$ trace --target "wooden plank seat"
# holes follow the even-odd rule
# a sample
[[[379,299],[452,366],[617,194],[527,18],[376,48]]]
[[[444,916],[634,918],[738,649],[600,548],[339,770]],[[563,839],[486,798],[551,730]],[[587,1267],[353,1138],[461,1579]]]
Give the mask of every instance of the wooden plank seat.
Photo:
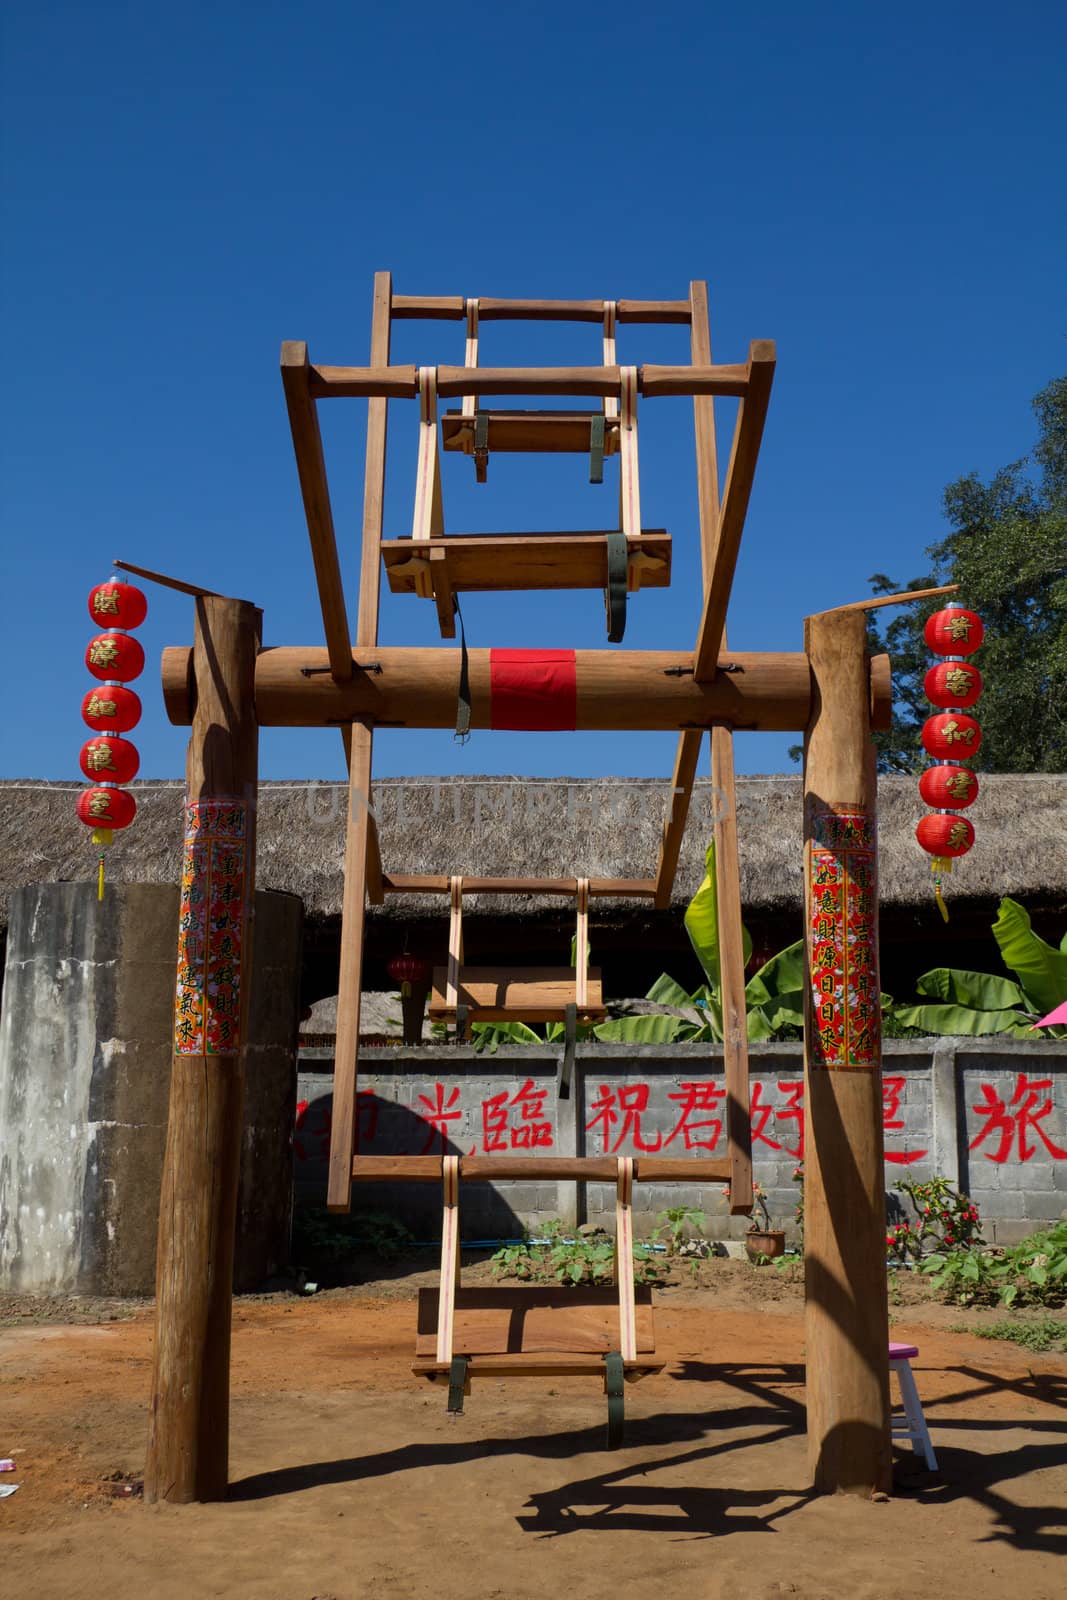
[[[566,453],[589,454],[591,446],[591,430],[593,417],[603,417],[603,412],[589,409],[567,410],[482,410],[478,413],[487,429],[487,446],[490,453]],[[474,451],[476,418],[471,412],[448,411],[441,418],[442,448],[471,455]],[[619,421],[617,417],[606,417],[604,421],[603,451],[606,456],[618,453]]]
[[[600,531],[505,533],[446,535],[418,541],[407,538],[383,541],[381,546],[389,589],[395,593],[421,593],[427,588],[421,580],[433,561],[435,580],[442,576],[452,592],[576,589],[604,589],[608,583],[607,535]],[[664,529],[647,529],[627,539],[627,586],[630,593],[644,587],[669,587],[671,568],[671,537]]]
[[[566,1007],[576,1002],[577,973],[575,968],[524,968],[508,969],[460,967],[452,998],[449,993],[449,968],[434,968],[428,1015],[433,1021],[455,1021],[457,1005],[468,1007],[469,1021],[492,1021],[561,1022],[566,1020]],[[600,969],[589,968],[586,1001],[578,1006],[577,1021],[600,1021],[605,1016]]]

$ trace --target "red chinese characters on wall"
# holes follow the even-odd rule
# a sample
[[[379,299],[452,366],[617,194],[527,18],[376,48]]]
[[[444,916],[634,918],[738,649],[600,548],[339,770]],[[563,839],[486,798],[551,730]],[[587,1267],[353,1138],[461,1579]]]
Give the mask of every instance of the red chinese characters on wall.
[[[812,968],[811,975],[813,1020],[812,1065],[820,1067],[863,1067],[876,1064],[880,1057],[880,1011],[876,933],[876,853],[873,821],[864,813],[827,811],[817,815],[808,860],[808,911]]]
[[[552,1122],[544,1110],[549,1086],[539,1087],[528,1077],[514,1096],[505,1090],[481,1102],[481,1153],[492,1154],[518,1150],[529,1151],[552,1148],[554,1141]]]
[[[1032,1079],[1024,1072],[1018,1072],[1012,1096],[1006,1101],[992,1083],[979,1085],[981,1099],[971,1107],[984,1122],[969,1146],[969,1150],[979,1150],[991,1161],[1001,1164],[1007,1161],[1016,1147],[1020,1162],[1030,1161],[1039,1150],[1038,1142],[1053,1159],[1067,1159],[1067,1150],[1055,1142],[1044,1125],[1053,1112],[1052,1078]]]
[[[248,812],[243,802],[215,801],[186,804],[179,921],[179,939],[174,1034],[174,1053],[185,1055],[228,1055],[239,1051],[242,918]]]

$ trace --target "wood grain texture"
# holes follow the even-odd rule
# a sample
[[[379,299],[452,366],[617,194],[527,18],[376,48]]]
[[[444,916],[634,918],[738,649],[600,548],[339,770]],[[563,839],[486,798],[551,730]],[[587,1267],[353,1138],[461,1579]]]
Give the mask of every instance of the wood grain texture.
[[[617,1158],[609,1156],[560,1157],[550,1156],[526,1157],[510,1156],[463,1156],[460,1161],[460,1181],[498,1181],[504,1179],[522,1179],[547,1182],[567,1179],[616,1183],[618,1166]],[[730,1177],[730,1162],[724,1158],[642,1156],[635,1158],[634,1182],[718,1183]],[[354,1182],[404,1181],[441,1183],[442,1177],[442,1156],[369,1156],[357,1155],[352,1164]]]
[[[331,1133],[326,1205],[331,1211],[346,1212],[350,1209],[350,1190],[355,1131],[360,1007],[365,926],[365,907],[370,819],[371,771],[373,735],[370,725],[354,722],[352,729],[352,750],[346,819],[345,860]]]
[[[532,878],[474,877],[464,875],[464,894],[540,895],[573,897],[577,891],[577,878],[544,879]],[[385,893],[444,894],[449,893],[449,878],[445,875],[419,874],[386,874],[383,879]],[[653,898],[655,891],[654,881],[649,879],[589,879],[590,898]]]
[[[576,1001],[576,972],[574,968],[541,968],[533,967],[509,969],[461,967],[454,991],[449,984],[450,967],[435,968],[427,1015],[433,1020],[452,1020],[458,1002],[469,1007],[471,1020],[486,1021],[524,1020],[530,1022],[564,1021],[567,1005]],[[590,968],[588,976],[588,1003],[579,1009],[579,1020],[600,1020],[604,1015],[600,970]]]
[[[488,299],[480,297],[481,315],[487,320],[568,321],[599,323],[602,319],[604,302],[595,300],[574,301],[556,300]],[[466,300],[463,296],[427,296],[393,295],[392,314],[396,320],[417,319],[464,320]],[[617,314],[620,321],[638,323],[686,323],[689,319],[689,303],[684,300],[643,301],[638,300],[617,301]]]
[[[332,675],[339,682],[352,676],[351,641],[337,550],[323,449],[316,409],[309,390],[309,364],[306,344],[289,341],[282,346],[281,371],[317,585]]]
[[[456,592],[481,592],[529,590],[603,589],[608,583],[607,541],[604,532],[579,532],[449,535],[434,540],[430,557],[443,562],[447,585]],[[640,570],[640,587],[668,587],[670,582],[671,538],[663,530],[645,530],[627,540],[631,574]],[[399,539],[383,541],[382,556],[391,593],[417,593],[419,567],[426,562],[425,540]]]
[[[488,411],[483,408],[480,414],[487,419],[489,453],[563,453],[588,454],[591,442],[591,418],[602,413],[589,411]],[[472,454],[474,446],[473,419],[458,412],[448,412],[441,419],[442,449]],[[609,421],[605,428],[604,455],[613,455],[618,449],[618,429],[616,423]]]
[[[676,651],[580,650],[576,651],[576,725],[578,729],[642,730],[700,728],[722,723],[738,729],[768,731],[803,731],[811,711],[811,684],[804,653],[755,654],[732,651],[721,659],[723,669],[712,680],[695,681],[692,654]],[[460,652],[442,647],[382,647],[356,654],[353,678],[344,685],[331,680],[326,651],[316,645],[261,650],[256,666],[256,714],[260,726],[324,726],[364,719],[403,727],[455,727]],[[165,649],[162,661],[164,699],[171,722],[188,724],[195,699],[189,680],[188,647]],[[490,650],[469,650],[473,729],[491,727]],[[887,658],[873,658],[870,680],[880,719],[892,713]]]
[[[244,1056],[179,1055],[173,1057],[158,1227],[155,1340],[145,1477],[145,1500],[183,1502],[225,1499],[228,1479],[229,1369],[235,1221],[243,1126]],[[197,686],[197,712],[189,742],[186,773],[187,802],[238,798],[246,807],[246,858],[240,916],[242,957],[239,1038],[246,1042],[252,961],[251,910],[254,895],[255,819],[258,737],[253,711],[252,683],[261,625],[261,612],[246,602],[211,596],[197,599],[194,664]]]
[[[477,1377],[554,1377],[602,1375],[604,1371],[604,1357],[596,1354],[548,1355],[532,1352],[471,1357],[468,1378],[471,1382]],[[628,1382],[636,1381],[642,1376],[662,1371],[666,1364],[661,1358],[640,1355],[631,1363],[625,1364],[625,1375]],[[449,1365],[425,1357],[412,1363],[412,1372],[434,1381],[449,1374]]]
[[[382,396],[369,400],[367,422],[359,600],[356,635],[357,647],[374,645],[378,637],[380,589],[380,548],[382,535],[387,442],[388,399]],[[375,274],[370,345],[370,364],[374,367],[388,365],[390,356],[390,334],[391,276],[387,271]]]
[[[810,979],[805,1021],[805,1338],[807,1357],[808,1462],[815,1488],[823,1493],[889,1491],[891,1482],[881,1065],[832,1071],[812,1065]],[[877,790],[865,687],[866,625],[863,611],[809,617],[804,628],[815,687],[815,704],[805,743],[805,852],[811,851],[816,815],[829,809],[863,812],[875,819]],[[811,917],[805,923],[810,973]]]
[[[727,609],[762,439],[775,367],[774,341],[754,341],[750,348],[749,388],[739,408],[719,520],[714,561],[695,651],[695,668],[698,681],[714,675],[725,631]]]

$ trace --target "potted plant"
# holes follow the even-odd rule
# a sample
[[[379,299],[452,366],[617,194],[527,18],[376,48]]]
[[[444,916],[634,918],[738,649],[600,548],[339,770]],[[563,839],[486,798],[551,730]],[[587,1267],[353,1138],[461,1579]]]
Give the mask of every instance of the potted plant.
[[[785,1249],[785,1232],[775,1228],[766,1201],[766,1192],[758,1182],[753,1182],[754,1209],[751,1222],[745,1237],[745,1246],[748,1257],[755,1264],[783,1256]]]

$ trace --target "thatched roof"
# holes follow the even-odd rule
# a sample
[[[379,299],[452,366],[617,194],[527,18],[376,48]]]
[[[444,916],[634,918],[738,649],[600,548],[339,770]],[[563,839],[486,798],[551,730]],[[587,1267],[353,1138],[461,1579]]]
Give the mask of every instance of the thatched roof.
[[[374,791],[386,871],[537,876],[652,876],[669,795],[669,781],[617,779],[582,780],[485,778],[383,780]],[[1067,905],[1067,776],[983,776],[981,795],[972,810],[978,841],[951,881],[953,899],[994,898],[1004,893],[1053,906]],[[341,783],[264,783],[259,792],[257,886],[298,893],[312,919],[337,916],[342,901],[345,788]],[[5,918],[9,891],[26,882],[91,878],[95,863],[88,832],[75,818],[73,785],[0,782],[0,890]],[[796,907],[800,898],[801,785],[799,775],[740,778],[738,796],[743,901],[751,910]],[[138,804],[137,821],[108,851],[108,873],[114,881],[178,881],[182,784],[149,781],[132,785]],[[882,891],[886,905],[929,904],[929,862],[914,840],[914,826],[924,810],[912,778],[894,777],[880,780]],[[675,886],[675,902],[686,903],[700,881],[717,795],[706,779],[697,784]],[[441,898],[391,897],[387,914],[403,916],[441,909]],[[536,903],[518,897],[496,902],[492,911],[505,915],[527,915]],[[471,901],[472,916],[490,907]]]

